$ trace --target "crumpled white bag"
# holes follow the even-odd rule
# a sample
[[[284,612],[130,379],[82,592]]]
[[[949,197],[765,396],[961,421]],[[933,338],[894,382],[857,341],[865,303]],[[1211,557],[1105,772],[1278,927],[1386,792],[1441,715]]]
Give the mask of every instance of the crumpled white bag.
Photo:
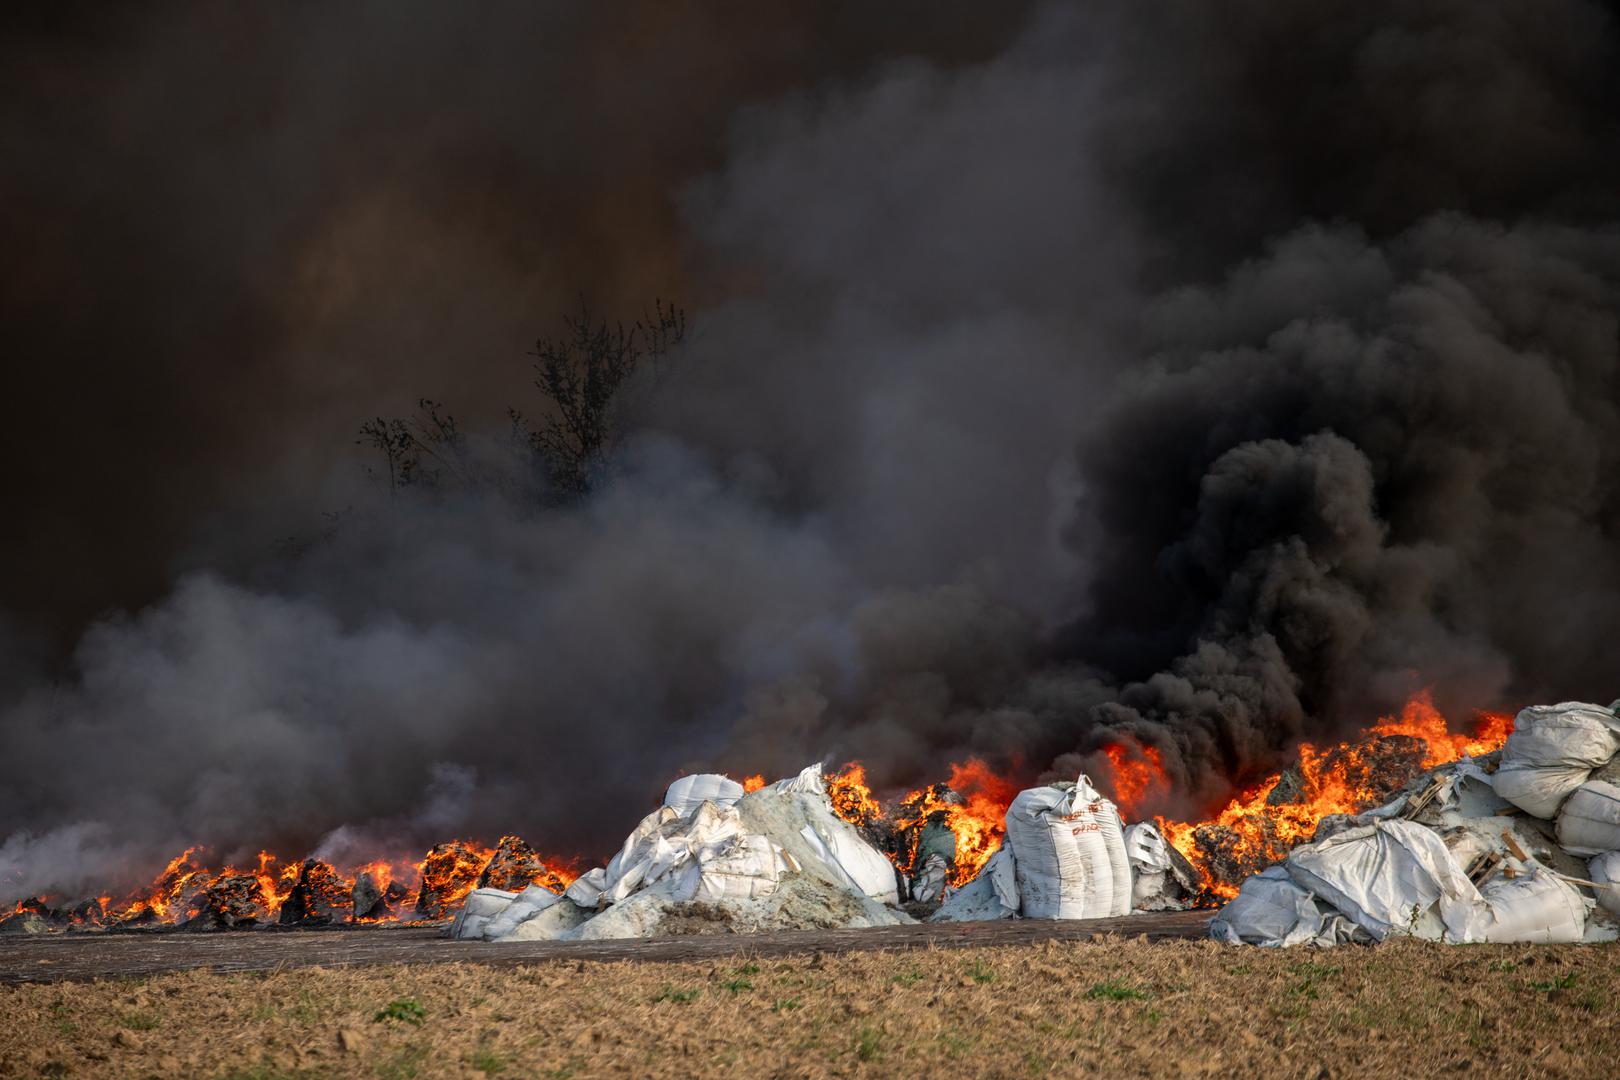
[[[1612,709],[1585,703],[1567,702],[1551,706],[1532,706],[1520,711],[1515,720],[1515,728],[1504,746],[1501,764],[1491,781],[1498,794],[1535,817],[1550,820],[1557,814],[1561,802],[1620,751],[1620,718]]]
[[[1379,941],[1394,933],[1459,942],[1480,941],[1491,916],[1482,898],[1437,834],[1411,821],[1394,819],[1345,830],[1326,840],[1296,847],[1283,863],[1292,881],[1327,902]]]
[[[1311,892],[1295,883],[1282,866],[1272,866],[1245,879],[1237,896],[1221,908],[1210,924],[1210,937],[1235,944],[1250,944],[1273,947],[1288,947],[1312,942],[1331,944],[1331,940],[1322,942],[1325,922]]]
[[[930,917],[930,922],[982,921],[1019,917],[1020,899],[1016,877],[1016,859],[1011,847],[1004,843],[991,857],[972,880],[958,888],[947,889],[941,908]]]
[[[1573,943],[1582,941],[1586,922],[1586,902],[1574,887],[1546,869],[1537,867],[1527,876],[1489,881],[1480,891],[1490,910],[1491,918],[1482,935],[1482,940],[1497,943]]]
[[[672,809],[683,818],[695,811],[703,802],[712,802],[720,806],[732,806],[743,796],[744,792],[742,785],[721,774],[696,774],[679,777],[667,789],[663,805]]]

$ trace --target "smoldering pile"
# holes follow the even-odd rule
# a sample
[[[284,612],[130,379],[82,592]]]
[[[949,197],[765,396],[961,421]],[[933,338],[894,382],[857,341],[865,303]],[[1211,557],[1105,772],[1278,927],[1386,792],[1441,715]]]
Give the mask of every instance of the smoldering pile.
[[[85,932],[140,932],[335,928],[448,920],[471,890],[482,887],[519,888],[537,882],[562,891],[573,877],[545,860],[521,837],[508,835],[491,848],[459,839],[435,845],[415,865],[376,860],[345,871],[317,856],[284,863],[262,852],[255,867],[209,869],[195,847],[172,859],[150,884],[121,900],[101,895],[76,902],[33,897],[18,902],[0,922],[0,933]]]

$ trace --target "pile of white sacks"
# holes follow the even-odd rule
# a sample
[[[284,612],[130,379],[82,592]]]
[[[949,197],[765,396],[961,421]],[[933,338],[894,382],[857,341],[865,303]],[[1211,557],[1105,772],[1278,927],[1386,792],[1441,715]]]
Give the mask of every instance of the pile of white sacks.
[[[1578,942],[1620,938],[1620,701],[1609,707],[1573,703],[1524,709],[1495,769],[1467,758],[1424,774],[1389,804],[1361,815],[1323,820],[1312,843],[1295,848],[1285,861],[1249,878],[1211,923],[1211,936],[1231,942],[1273,945],[1379,940],[1397,934],[1455,942]],[[662,806],[642,820],[610,862],[578,879],[560,896],[536,885],[518,893],[476,889],[454,922],[452,936],[495,941],[571,940],[892,925],[913,921],[898,905],[902,885],[891,862],[832,809],[818,764],[751,794],[723,775],[687,776],[672,784]],[[1023,791],[1008,808],[1004,844],[968,884],[946,892],[935,922],[1013,918],[1091,919],[1188,906],[1198,884],[1193,869],[1148,822],[1125,826],[1116,807],[1084,777]],[[1489,868],[1476,885],[1465,868]]]
[[[724,775],[685,776],[671,785],[662,806],[642,820],[609,863],[580,877],[560,896],[536,885],[517,893],[485,888],[471,894],[450,930],[454,937],[495,941],[574,940],[794,929],[892,925],[914,921],[897,907],[901,885],[892,863],[832,809],[819,766],[809,766],[797,776],[750,793]],[[936,919],[1093,918],[1122,915],[1133,908],[1133,880],[1148,892],[1147,904],[1175,889],[1166,878],[1192,874],[1173,869],[1164,841],[1149,825],[1124,829],[1116,808],[1081,777],[1078,781],[1021,792],[1007,813],[1007,841],[970,885],[950,892]]]
[[[891,925],[913,920],[890,906],[898,902],[896,873],[889,861],[833,812],[818,764],[791,778],[751,793],[723,775],[685,776],[670,786],[662,806],[642,820],[609,863],[580,877],[560,896],[536,884],[519,893],[487,888],[473,891],[451,927],[452,937],[498,941],[585,940],[705,933]]]
[[[1620,933],[1620,701],[1608,706],[1574,703],[1526,708],[1519,714],[1494,773],[1467,757],[1420,777],[1390,804],[1362,815],[1321,824],[1315,842],[1294,849],[1285,861],[1245,881],[1239,894],[1213,919],[1211,935],[1226,941],[1278,946],[1376,940],[1399,934],[1451,942],[1568,942],[1614,940]],[[1487,870],[1477,886],[1464,868]],[[1438,779],[1426,804],[1413,802]]]

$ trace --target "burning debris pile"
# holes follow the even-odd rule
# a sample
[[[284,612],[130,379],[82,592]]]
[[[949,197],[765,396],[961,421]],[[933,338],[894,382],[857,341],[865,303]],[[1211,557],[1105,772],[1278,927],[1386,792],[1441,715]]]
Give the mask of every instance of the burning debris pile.
[[[574,879],[569,871],[542,858],[521,838],[507,835],[492,849],[464,840],[434,846],[420,862],[374,861],[342,870],[320,859],[285,861],[261,851],[253,868],[207,867],[199,848],[188,848],[169,862],[150,884],[117,901],[109,894],[73,903],[55,904],[37,896],[17,902],[12,912],[0,920],[0,933],[33,933],[51,930],[76,930],[308,928],[350,924],[381,924],[448,918],[474,888],[491,884],[509,888],[537,884],[561,891]]]
[[[750,791],[721,775],[684,776],[671,785],[663,804],[641,821],[612,860],[575,880],[561,895],[537,883],[519,891],[484,886],[472,892],[450,930],[456,938],[507,941],[646,937],[685,933],[726,933],[784,929],[879,926],[913,921],[893,906],[899,901],[898,879],[892,864],[835,807],[818,763],[797,776]]]
[[[496,940],[616,937],[1019,917],[1088,918],[1228,903],[1216,925],[1240,940],[1267,940],[1280,903],[1291,920],[1274,938],[1324,940],[1389,931],[1354,919],[1355,890],[1312,862],[1353,857],[1387,866],[1410,863],[1470,900],[1471,922],[1449,933],[1505,933],[1480,912],[1536,883],[1538,902],[1561,897],[1571,914],[1577,906],[1560,882],[1576,882],[1612,904],[1604,884],[1620,874],[1620,722],[1609,709],[1579,705],[1528,708],[1517,717],[1480,713],[1467,734],[1454,733],[1424,693],[1400,713],[1335,746],[1300,745],[1295,763],[1198,822],[1149,815],[1174,796],[1154,747],[1114,744],[1101,749],[1094,776],[1025,789],[976,758],[951,767],[950,779],[889,800],[877,797],[858,761],[825,773],[817,765],[776,784],[706,774],[679,778],[608,863],[578,878],[513,835],[490,847],[461,839],[437,845],[417,863],[382,860],[342,869],[315,858],[286,862],[262,851],[251,868],[209,867],[196,848],[181,853],[144,889],[118,902],[105,895],[69,904],[26,898],[0,924],[0,930],[307,927],[451,919],[455,936]],[[1560,934],[1587,923],[1571,915]]]
[[[1377,939],[1396,932],[1457,941],[1582,941],[1620,937],[1620,892],[1612,885],[1620,866],[1620,708],[1573,703],[1527,708],[1515,718],[1482,715],[1471,735],[1452,734],[1425,694],[1417,696],[1398,719],[1385,720],[1355,741],[1324,750],[1303,744],[1297,765],[1238,797],[1207,823],[1139,822],[1124,829],[1115,805],[1090,788],[1088,779],[1023,792],[1008,809],[1006,842],[973,881],[949,893],[934,919],[964,920],[1012,917],[1096,917],[1119,914],[1121,882],[1128,882],[1129,908],[1149,910],[1232,897],[1212,926],[1224,940],[1280,944]],[[1121,800],[1144,800],[1164,781],[1150,748],[1131,756],[1122,746],[1106,753]]]
[[[1620,737],[1620,700],[1608,707],[1579,703],[1529,707],[1518,714],[1502,750],[1477,758],[1467,755],[1419,774],[1391,800],[1367,812],[1322,817],[1311,839],[1246,881],[1212,924],[1212,934],[1222,940],[1270,945],[1377,940],[1396,934],[1456,942],[1569,942],[1611,940],[1620,935]]]
[[[861,830],[868,842],[889,857],[899,875],[902,898],[929,910],[940,902],[947,888],[959,887],[975,877],[1000,847],[1005,833],[1004,815],[1020,789],[1014,781],[999,776],[978,758],[951,766],[950,780],[907,793],[886,809],[869,788],[863,765],[851,762],[825,780],[835,813]]]
[[[1200,871],[1207,899],[1226,900],[1236,895],[1242,880],[1282,858],[1295,846],[1312,838],[1322,820],[1361,812],[1383,804],[1423,771],[1468,756],[1477,758],[1500,748],[1513,729],[1513,719],[1503,714],[1479,713],[1470,734],[1454,734],[1425,692],[1410,699],[1399,717],[1383,719],[1357,739],[1324,749],[1302,743],[1296,764],[1245,791],[1205,822],[1156,820],[1168,841]],[[1134,795],[1140,800],[1165,786],[1162,772],[1141,779]],[[1148,750],[1148,766],[1156,766],[1156,756]]]

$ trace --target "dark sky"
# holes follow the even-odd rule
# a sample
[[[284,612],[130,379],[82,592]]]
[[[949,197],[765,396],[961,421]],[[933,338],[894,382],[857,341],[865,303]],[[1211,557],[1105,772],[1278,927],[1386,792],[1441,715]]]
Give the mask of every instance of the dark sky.
[[[738,108],[913,55],[947,65],[991,56],[1019,28],[1021,5],[960,2],[742,4],[656,1],[607,5],[521,4],[9,5],[0,37],[0,250],[6,251],[0,295],[10,405],[4,435],[6,529],[0,531],[0,610],[61,649],[93,613],[148,603],[163,591],[208,515],[305,493],[348,447],[362,418],[401,411],[422,394],[495,415],[524,388],[527,348],[582,291],[603,309],[631,313],[657,295],[702,301],[724,286],[692,276],[675,202],[686,183],[722,163],[727,128]]]

